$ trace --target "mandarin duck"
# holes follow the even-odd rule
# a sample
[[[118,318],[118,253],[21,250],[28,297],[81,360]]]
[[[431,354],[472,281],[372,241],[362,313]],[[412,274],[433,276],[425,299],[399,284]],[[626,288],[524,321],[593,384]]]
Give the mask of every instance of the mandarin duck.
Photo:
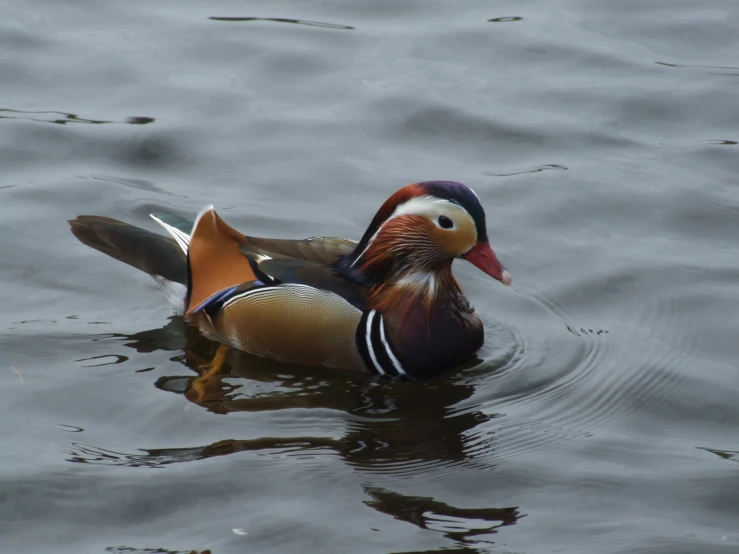
[[[292,240],[245,236],[225,223],[212,206],[202,210],[193,223],[173,214],[155,213],[150,216],[168,231],[170,238],[107,217],[82,215],[69,222],[74,235],[83,243],[153,276],[164,288],[182,314],[207,337],[223,345],[282,362],[360,371],[375,375],[402,376],[424,379],[444,372],[472,357],[484,342],[483,325],[452,274],[452,260],[462,258],[507,286],[512,280],[489,244],[484,210],[475,192],[459,182],[432,181],[408,185],[390,196],[379,209],[359,242],[327,237]],[[219,348],[218,367],[225,357]]]

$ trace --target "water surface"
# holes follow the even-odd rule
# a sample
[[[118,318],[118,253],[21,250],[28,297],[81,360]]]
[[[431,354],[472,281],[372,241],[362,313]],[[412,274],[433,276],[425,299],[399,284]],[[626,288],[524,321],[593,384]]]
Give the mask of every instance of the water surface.
[[[0,24],[0,184],[2,313],[0,317],[0,549],[4,553],[241,553],[308,552],[375,553],[735,553],[739,548],[739,433],[739,269],[737,265],[739,226],[739,16],[731,0],[502,2],[460,1],[116,2],[28,0],[6,4]],[[397,383],[278,365],[243,354],[232,355],[227,376],[199,380],[199,368],[217,348],[174,316],[151,279],[76,242],[65,221],[80,214],[102,214],[154,229],[148,212],[168,210],[189,216],[212,202],[229,223],[247,233],[279,237],[328,235],[358,238],[384,198],[407,182],[448,178],[472,185],[486,206],[492,244],[515,278],[510,290],[461,262],[454,272],[485,321],[488,339],[477,361],[427,384]]]

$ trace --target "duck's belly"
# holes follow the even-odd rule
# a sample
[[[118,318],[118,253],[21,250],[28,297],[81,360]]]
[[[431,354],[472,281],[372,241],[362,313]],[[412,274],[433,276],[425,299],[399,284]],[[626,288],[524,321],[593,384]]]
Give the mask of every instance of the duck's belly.
[[[209,338],[259,356],[289,363],[364,371],[364,364],[357,350],[355,334],[362,315],[361,311],[336,294],[304,285],[286,284],[249,291],[228,301],[211,320],[202,314],[193,320]]]

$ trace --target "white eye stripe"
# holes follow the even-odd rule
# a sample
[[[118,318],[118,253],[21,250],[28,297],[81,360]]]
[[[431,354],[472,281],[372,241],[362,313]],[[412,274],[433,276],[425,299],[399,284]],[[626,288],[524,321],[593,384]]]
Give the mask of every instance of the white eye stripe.
[[[421,196],[412,198],[397,207],[389,219],[402,215],[413,214],[420,215],[424,215],[431,218],[448,213],[444,208],[462,211],[467,213],[467,210],[457,203],[450,200],[427,196]]]
[[[396,207],[392,214],[380,225],[360,254],[354,260],[351,265],[352,268],[369,249],[373,242],[380,233],[386,224],[393,219],[405,215],[421,215],[427,217],[438,227],[444,230],[451,231],[456,230],[457,226],[453,219],[449,217],[450,209],[456,212],[460,212],[469,218],[474,226],[474,220],[467,210],[455,201],[429,196],[422,196],[412,198]],[[440,226],[438,219],[440,215],[445,215],[453,222],[454,226],[446,229]]]

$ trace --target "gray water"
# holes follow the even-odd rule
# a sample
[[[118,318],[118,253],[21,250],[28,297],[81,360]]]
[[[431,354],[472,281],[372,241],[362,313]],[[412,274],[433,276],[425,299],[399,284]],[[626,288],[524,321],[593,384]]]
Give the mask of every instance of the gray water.
[[[739,264],[739,11],[734,0],[468,1],[91,1],[17,0],[3,3],[0,24],[0,299],[0,553],[422,553],[736,553],[739,549]],[[491,243],[515,279],[508,289],[463,262],[455,264],[455,274],[486,324],[487,340],[477,362],[427,384],[379,382],[338,372],[284,367],[246,355],[232,356],[228,374],[203,382],[195,377],[217,348],[175,316],[150,278],[81,244],[68,231],[66,219],[96,213],[155,229],[150,210],[192,215],[211,202],[229,223],[248,234],[296,238],[320,235],[359,237],[384,198],[407,183],[434,179],[459,180],[475,188],[487,210]]]

